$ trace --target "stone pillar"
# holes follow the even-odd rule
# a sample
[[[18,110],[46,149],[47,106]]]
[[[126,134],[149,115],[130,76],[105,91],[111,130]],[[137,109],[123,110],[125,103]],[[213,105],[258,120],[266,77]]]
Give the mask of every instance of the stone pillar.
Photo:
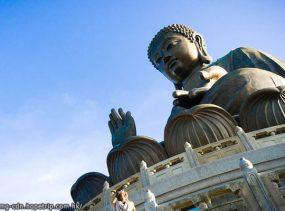
[[[145,211],[156,211],[158,206],[156,202],[155,195],[148,189],[146,189],[145,196],[145,200],[144,205]]]
[[[248,184],[250,189],[259,205],[261,210],[266,211],[277,211],[276,207],[275,207],[270,198],[266,188],[258,173],[256,169],[250,161],[245,159],[246,158],[241,158],[240,161],[240,168],[243,173],[244,177]]]
[[[108,182],[106,181],[105,180],[103,187],[103,207],[110,205],[111,201],[110,203],[110,187]]]
[[[191,144],[187,142],[185,142],[184,147],[186,152],[187,158],[191,167],[193,168],[199,165],[198,159],[195,153],[192,148]]]
[[[251,141],[250,140],[250,139],[241,127],[237,126],[236,127],[236,132],[240,140],[247,151],[255,149],[254,148],[254,147]]]
[[[142,160],[140,166],[140,174],[143,187],[146,187],[150,185],[149,175],[147,166],[146,162]]]

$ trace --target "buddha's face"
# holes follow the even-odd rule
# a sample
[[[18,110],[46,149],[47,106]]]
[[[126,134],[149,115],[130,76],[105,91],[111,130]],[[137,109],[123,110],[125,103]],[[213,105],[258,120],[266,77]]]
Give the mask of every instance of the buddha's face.
[[[196,45],[189,40],[185,37],[179,34],[175,33],[167,33],[164,37],[153,49],[151,53],[151,57],[150,58],[159,70],[159,71],[163,73],[167,78],[175,83],[181,82],[189,76],[193,71],[196,68],[200,65],[199,58],[199,54]]]

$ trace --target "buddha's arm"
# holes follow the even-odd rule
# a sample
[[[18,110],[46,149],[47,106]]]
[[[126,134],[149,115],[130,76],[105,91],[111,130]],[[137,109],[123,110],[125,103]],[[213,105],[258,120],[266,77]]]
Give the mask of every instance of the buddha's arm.
[[[212,66],[207,68],[206,68],[200,71],[201,75],[201,78],[204,80],[210,80],[211,85],[212,85],[218,80],[222,77],[227,74],[227,71],[223,68],[219,66]],[[205,85],[208,86],[210,85]]]

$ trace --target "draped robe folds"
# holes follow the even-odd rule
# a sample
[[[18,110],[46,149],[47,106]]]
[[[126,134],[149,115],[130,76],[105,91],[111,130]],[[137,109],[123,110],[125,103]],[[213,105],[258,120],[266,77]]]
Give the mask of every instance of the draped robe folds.
[[[235,71],[244,68],[255,68],[256,75],[258,75],[259,69],[271,72],[284,78],[285,80],[285,63],[277,58],[271,55],[261,51],[251,48],[240,47],[231,51],[227,54],[216,61],[202,69],[206,69],[213,66],[219,66],[225,69],[229,73],[223,77],[231,78],[231,75],[236,75]],[[252,86],[252,84],[248,84],[249,79],[244,78],[244,81],[237,81],[236,85],[237,84],[244,83],[242,87],[235,89],[235,81],[228,82],[220,78],[213,87],[217,92],[216,92],[211,88],[202,99],[199,103],[212,103],[220,106],[224,108],[229,111],[233,115],[238,114],[239,106],[243,103],[238,99],[234,99],[240,101],[239,105],[235,105],[235,108],[230,108],[238,101],[234,101],[231,99],[221,99],[221,94],[226,94],[229,96],[235,92],[239,92],[241,91],[246,92],[249,86]],[[171,112],[171,114],[168,120],[169,121],[175,116],[186,109],[186,108],[178,106],[174,106]],[[281,83],[277,82],[276,86],[284,85],[282,81]],[[221,103],[219,102],[229,100],[228,104]],[[242,96],[246,96],[252,93],[242,93]],[[266,88],[266,84],[264,84],[263,87],[255,87],[258,88]],[[254,73],[251,73],[252,77],[255,78]],[[220,91],[217,86],[221,87]],[[198,103],[194,102],[193,106]],[[268,74],[270,78],[272,74]],[[220,99],[213,99],[218,97]],[[269,87],[273,87],[270,84]],[[256,91],[253,88],[252,91]],[[191,80],[188,82],[191,83]],[[230,89],[227,88],[230,87]]]
[[[277,58],[271,55],[261,51],[251,48],[249,48],[241,47],[231,51],[226,55],[223,57],[212,63],[212,64],[208,67],[216,65],[221,67],[225,69],[225,70],[229,72],[242,68],[256,68],[266,70],[274,73],[285,78],[285,63]]]

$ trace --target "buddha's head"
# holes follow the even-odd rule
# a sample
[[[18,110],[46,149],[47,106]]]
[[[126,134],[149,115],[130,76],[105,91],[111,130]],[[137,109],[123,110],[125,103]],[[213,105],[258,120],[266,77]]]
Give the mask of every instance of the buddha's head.
[[[173,24],[166,27],[160,30],[155,36],[152,40],[149,46],[148,51],[148,56],[155,68],[165,75],[165,77],[172,81],[175,84],[180,84],[194,71],[198,70],[205,64],[209,64],[212,60],[207,52],[205,43],[202,36],[197,32],[190,28],[184,25],[177,24]]]

